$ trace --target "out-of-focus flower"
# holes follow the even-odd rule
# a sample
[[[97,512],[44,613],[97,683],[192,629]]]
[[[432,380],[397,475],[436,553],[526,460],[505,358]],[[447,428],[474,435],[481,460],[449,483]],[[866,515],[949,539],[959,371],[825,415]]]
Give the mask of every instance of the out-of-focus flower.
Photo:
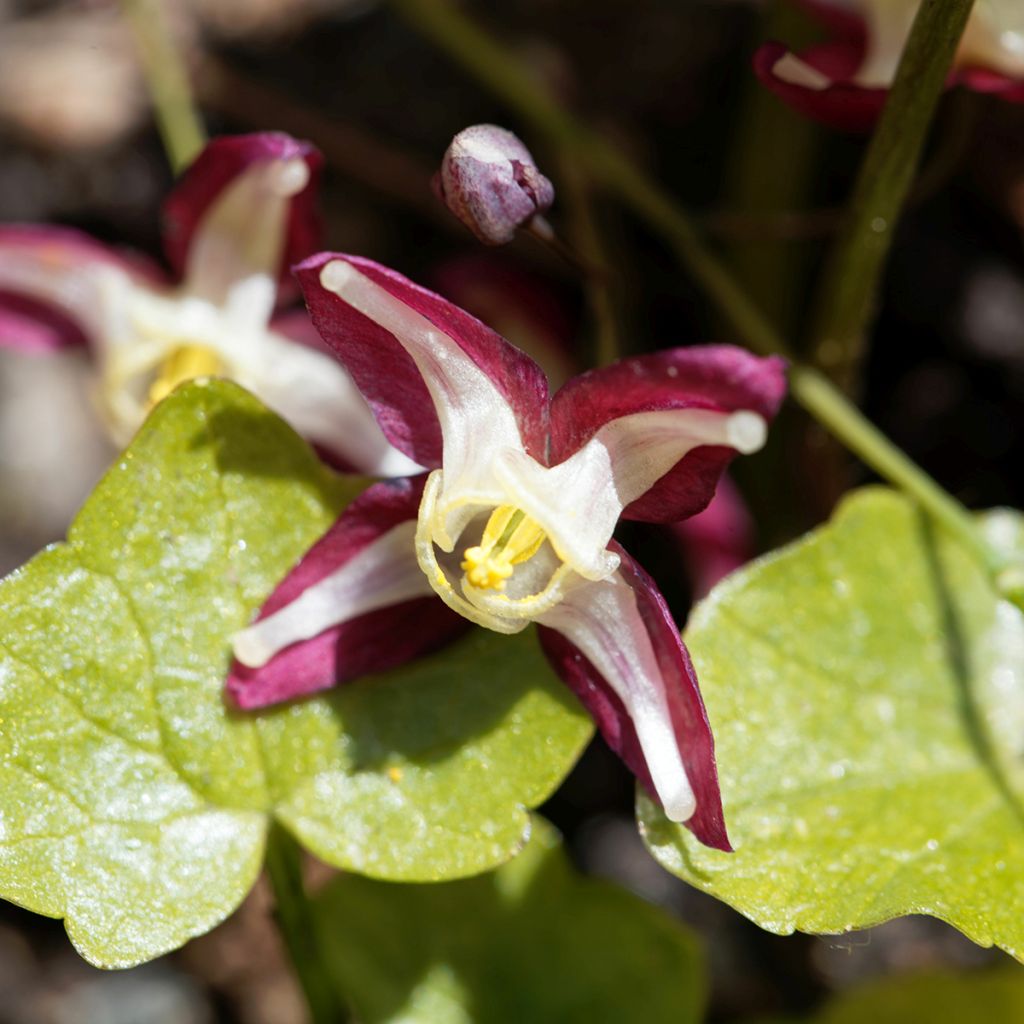
[[[240,706],[255,707],[299,696],[403,659],[451,634],[461,618],[502,633],[517,633],[536,621],[548,660],[593,715],[607,741],[676,821],[684,821],[704,843],[727,850],[711,733],[689,657],[656,584],[611,537],[620,517],[657,522],[675,522],[706,507],[722,470],[738,451],[756,451],[784,393],[783,364],[727,346],[679,349],[629,360],[573,378],[551,400],[543,373],[533,361],[465,312],[391,271],[364,259],[326,254],[309,259],[296,270],[315,324],[351,372],[392,443],[431,472],[396,485],[376,485],[352,505],[273,595],[256,623],[235,637],[236,663],[227,686]]]
[[[670,525],[692,582],[694,598],[703,598],[722,579],[751,559],[755,551],[753,521],[739,491],[728,476],[722,476],[711,502],[703,511],[684,521]]]
[[[762,82],[798,111],[842,129],[857,131],[869,130],[881,110],[921,0],[800,0],[801,5],[826,24],[834,38],[797,55],[775,41],[765,44],[755,53],[754,68]],[[960,85],[1017,102],[1024,102],[1024,5],[1018,0],[977,0],[956,56],[948,85]]]
[[[140,122],[147,106],[131,33],[117,11],[80,10],[58,12],[0,25],[0,120],[8,122],[37,143],[60,149],[98,148],[110,144]]]
[[[440,170],[433,180],[435,190],[451,212],[461,220],[482,243],[501,246],[511,241],[517,229],[534,221],[552,205],[555,195],[551,182],[540,172],[527,148],[512,132],[495,125],[484,124],[466,128],[454,137],[443,158]]]
[[[320,233],[315,207],[315,186],[321,161],[313,147],[277,133],[218,138],[207,146],[165,202],[165,251],[181,282],[173,286],[161,271],[72,230],[43,226],[0,226],[0,345],[42,351],[86,343],[96,364],[98,402],[115,442],[126,443],[152,407],[180,383],[204,374],[226,376],[245,386],[341,464],[388,476],[419,469],[387,443],[350,377],[324,349],[305,314],[274,316],[281,286],[295,294],[287,267],[316,248]]]

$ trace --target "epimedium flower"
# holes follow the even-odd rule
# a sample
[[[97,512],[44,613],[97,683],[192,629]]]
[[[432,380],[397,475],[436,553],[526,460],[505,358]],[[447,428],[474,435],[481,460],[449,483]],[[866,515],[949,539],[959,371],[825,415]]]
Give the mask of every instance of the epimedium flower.
[[[572,378],[550,399],[546,379],[536,363],[464,311],[384,267],[357,257],[321,254],[300,264],[296,273],[318,330],[350,371],[394,446],[429,470],[419,477],[374,485],[350,506],[271,597],[253,625],[236,635],[228,691],[241,707],[253,708],[289,699],[395,664],[442,642],[470,622],[506,634],[539,624],[541,644],[558,673],[593,715],[606,739],[676,821],[686,821],[704,843],[728,850],[710,731],[693,668],[666,604],[649,576],[612,538],[619,517],[665,523],[690,516],[708,504],[721,471],[737,452],[756,451],[784,394],[784,364],[728,346],[677,349],[628,360]]]
[[[754,68],[762,82],[798,111],[839,128],[854,131],[870,130],[881,110],[921,0],[800,0],[802,6],[827,26],[833,38],[797,54],[777,42],[768,42],[755,53]],[[949,83],[1024,103],[1024,6],[1017,0],[976,0],[951,71]]]
[[[350,377],[323,345],[304,311],[278,312],[279,300],[298,297],[288,267],[318,248],[321,234],[315,195],[322,159],[314,147],[277,132],[218,138],[208,144],[166,199],[163,214],[165,250],[177,280],[170,279],[160,268],[69,229],[48,226],[0,225],[0,345],[30,351],[49,351],[86,344],[96,370],[95,391],[101,413],[115,443],[126,444],[153,405],[182,382],[201,375],[226,375],[248,388],[339,464],[384,476],[420,469],[388,444]]]

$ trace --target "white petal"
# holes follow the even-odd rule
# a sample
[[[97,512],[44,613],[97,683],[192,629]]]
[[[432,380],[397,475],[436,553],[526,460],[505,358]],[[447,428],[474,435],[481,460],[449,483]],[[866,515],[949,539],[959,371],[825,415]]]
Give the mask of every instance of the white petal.
[[[332,627],[371,611],[417,597],[430,595],[432,590],[414,558],[415,520],[409,520],[395,527],[371,543],[339,569],[307,589],[294,601],[268,617],[237,633],[233,639],[234,653],[239,662],[254,668],[261,667],[282,650],[297,642],[311,638]]]
[[[226,308],[234,319],[253,325],[265,325],[273,310],[277,288],[277,280],[292,198],[306,186],[309,172],[304,159],[297,158],[260,160],[237,176],[218,196],[205,213],[193,234],[187,257],[183,291]]]
[[[421,468],[387,441],[362,395],[340,363],[330,355],[291,341],[272,331],[254,340],[249,352],[236,352],[236,379],[286,420],[302,436],[340,455],[360,472],[378,476],[404,476],[419,472]]]
[[[320,273],[322,286],[342,298],[354,308],[391,333],[413,359],[429,391],[441,425],[443,440],[444,485],[437,507],[443,512],[451,502],[462,503],[470,493],[484,502],[500,503],[502,497],[495,487],[492,465],[496,454],[505,449],[524,450],[517,422],[509,403],[483,370],[447,335],[344,260],[329,262]],[[453,543],[464,524],[456,511],[452,521],[444,524],[443,531]]]
[[[565,462],[547,469],[522,453],[506,452],[495,462],[495,472],[507,492],[515,495],[515,502],[544,529],[559,555],[584,577],[594,580],[603,578],[617,567],[617,559],[605,550],[623,509],[646,492],[688,452],[701,445],[726,445],[748,454],[764,443],[767,425],[758,414],[747,411],[726,413],[700,409],[681,409],[636,413],[610,421]]]
[[[665,694],[665,685],[645,626],[639,614],[634,592],[617,573],[608,579],[597,583],[584,583],[569,592],[560,603],[537,620],[562,634],[581,650],[621,700],[635,728],[655,789],[668,817],[681,823],[693,815],[696,803],[679,751]]]

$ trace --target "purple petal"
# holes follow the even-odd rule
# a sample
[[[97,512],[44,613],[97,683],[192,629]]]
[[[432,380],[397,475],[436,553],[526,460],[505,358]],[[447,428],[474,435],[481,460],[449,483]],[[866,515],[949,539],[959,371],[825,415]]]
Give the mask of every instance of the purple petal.
[[[726,413],[748,410],[771,422],[786,392],[785,363],[779,357],[760,358],[733,346],[717,345],[675,349],[630,359],[573,378],[554,397],[551,410],[551,463],[560,463],[582,447],[600,428],[619,418],[642,412],[683,409],[704,409]],[[677,521],[700,511],[708,505],[720,474],[737,452],[731,447],[704,444],[691,450],[648,491],[625,508],[624,518],[661,522]]]
[[[345,365],[370,404],[385,434],[394,446],[424,467],[440,466],[442,447],[440,427],[430,394],[411,356],[396,336],[323,287],[320,280],[321,269],[334,260],[344,261],[452,340],[486,376],[509,404],[527,451],[543,459],[546,437],[548,398],[546,378],[537,364],[479,321],[446,300],[373,261],[341,254],[320,253],[294,268],[316,328]]]
[[[717,774],[713,738],[691,661],[665,602],[653,581],[618,544],[611,545],[622,558],[619,574],[635,594],[638,621],[633,627],[645,630],[654,654],[677,748],[696,801],[696,810],[685,824],[704,845],[727,851],[732,849],[726,831]],[[556,671],[591,714],[609,747],[617,753],[655,800],[659,799],[635,723],[615,689],[574,643],[555,628],[540,627],[541,645]]]
[[[260,708],[317,692],[368,674],[393,668],[442,646],[463,632],[469,624],[433,596],[408,600],[355,617],[281,651],[260,668],[250,668],[234,660],[227,681],[227,691],[234,703],[244,709]],[[415,519],[426,476],[376,484],[357,498],[276,589],[261,610],[256,621],[262,621],[293,602],[315,584],[325,579],[395,527]],[[415,560],[410,546],[409,558]]]
[[[287,287],[291,287],[290,266],[320,248],[323,234],[322,223],[317,207],[317,197],[323,157],[312,145],[277,131],[216,138],[209,142],[166,199],[163,206],[164,247],[169,262],[179,276],[185,273],[193,238],[205,215],[224,190],[249,168],[261,162],[301,158],[309,169],[309,183],[291,198],[289,217],[277,270],[280,282]]]
[[[0,228],[0,346],[38,352],[82,345],[102,330],[100,288],[97,269],[107,267],[123,273],[132,280],[155,286],[162,284],[165,276],[144,257],[119,252],[75,230],[43,225],[5,225]]]

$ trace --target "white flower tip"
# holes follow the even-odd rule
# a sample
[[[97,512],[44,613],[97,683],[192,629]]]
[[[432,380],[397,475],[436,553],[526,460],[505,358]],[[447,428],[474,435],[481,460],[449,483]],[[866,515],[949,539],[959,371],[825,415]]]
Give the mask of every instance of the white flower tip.
[[[237,661],[250,668],[259,668],[264,666],[273,656],[275,652],[267,648],[260,635],[260,631],[254,627],[250,627],[235,634],[232,640],[232,644],[234,655]]]
[[[764,445],[767,434],[767,425],[763,417],[756,413],[749,411],[739,411],[729,416],[726,429],[727,443],[741,453],[750,454],[759,450]]]
[[[357,271],[344,260],[332,260],[322,268],[320,276],[320,283],[327,290],[341,296],[357,275]]]
[[[663,806],[666,817],[673,822],[682,823],[689,820],[696,811],[696,800],[688,785],[684,789],[663,798]]]
[[[787,53],[776,62],[772,69],[772,73],[780,80],[789,84],[815,91],[824,91],[834,83],[827,76],[791,53]]]
[[[272,167],[269,177],[269,187],[278,195],[284,198],[296,195],[306,188],[310,179],[309,167],[303,158],[294,158],[276,162]]]

